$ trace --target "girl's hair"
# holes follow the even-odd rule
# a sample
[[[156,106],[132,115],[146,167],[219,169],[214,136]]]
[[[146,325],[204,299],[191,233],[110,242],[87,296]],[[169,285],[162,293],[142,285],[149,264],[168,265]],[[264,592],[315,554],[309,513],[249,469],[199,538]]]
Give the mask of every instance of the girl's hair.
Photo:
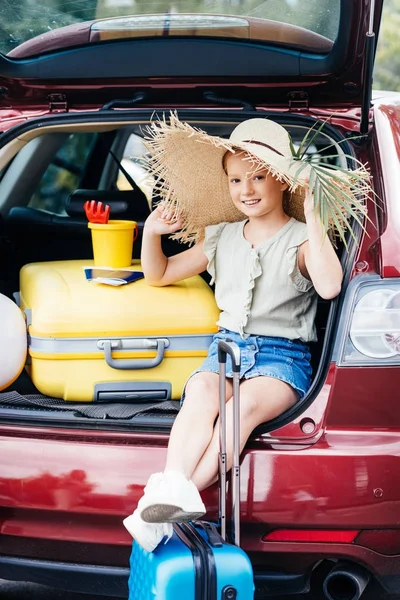
[[[226,175],[227,175],[227,170],[226,165],[228,156],[232,156],[233,155],[232,151],[228,150],[224,153],[224,154],[222,158],[222,163],[223,169]],[[246,151],[240,148],[234,147],[233,149],[235,153],[238,153],[238,155],[242,154],[246,155],[247,154]]]
[[[228,157],[233,155],[233,153],[229,150],[227,150],[224,154],[222,158],[222,166],[225,173],[227,176],[227,159]],[[234,147],[233,149],[238,156],[242,155],[246,155],[250,157],[250,161],[251,159],[251,154],[240,148],[236,147],[237,148]],[[269,171],[266,166],[267,171],[269,172]]]

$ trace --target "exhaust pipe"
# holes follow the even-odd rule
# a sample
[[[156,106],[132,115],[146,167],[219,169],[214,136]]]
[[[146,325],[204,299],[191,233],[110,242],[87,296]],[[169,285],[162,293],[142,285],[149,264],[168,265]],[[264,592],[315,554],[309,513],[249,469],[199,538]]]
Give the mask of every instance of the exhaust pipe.
[[[370,573],[365,569],[359,565],[344,561],[339,561],[332,569],[326,577],[323,583],[323,591],[327,600],[359,600],[365,589],[370,579]]]

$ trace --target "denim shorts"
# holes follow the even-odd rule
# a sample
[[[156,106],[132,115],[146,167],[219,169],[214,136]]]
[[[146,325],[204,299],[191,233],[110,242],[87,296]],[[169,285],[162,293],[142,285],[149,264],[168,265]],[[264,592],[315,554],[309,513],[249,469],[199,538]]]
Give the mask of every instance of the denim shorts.
[[[218,373],[219,369],[217,348],[220,340],[228,339],[234,342],[239,346],[241,353],[241,360],[240,379],[248,379],[261,376],[273,377],[289,384],[298,394],[300,399],[304,396],[310,387],[312,371],[310,361],[311,357],[308,345],[300,340],[294,340],[278,337],[271,337],[250,335],[245,340],[237,333],[221,328],[218,333],[214,335],[213,340],[209,348],[207,357],[202,364],[191,376],[199,372],[209,372]],[[228,354],[226,366],[226,376],[232,379],[232,368],[230,356]],[[185,389],[182,395],[182,403],[184,398]]]

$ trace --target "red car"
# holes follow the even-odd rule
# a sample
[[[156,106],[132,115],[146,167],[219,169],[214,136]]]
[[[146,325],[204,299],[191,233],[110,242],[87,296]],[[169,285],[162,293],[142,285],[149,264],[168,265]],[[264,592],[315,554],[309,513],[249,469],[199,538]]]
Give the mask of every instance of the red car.
[[[0,53],[0,292],[12,298],[19,288],[19,269],[29,262],[91,258],[91,238],[81,209],[84,190],[100,190],[117,199],[131,186],[119,168],[121,163],[135,183],[135,201],[119,205],[120,214],[142,223],[156,199],[141,165],[143,127],[155,116],[177,109],[180,118],[218,135],[227,136],[237,123],[252,116],[266,116],[286,126],[295,143],[314,122],[326,121],[309,151],[328,163],[332,143],[344,165],[354,157],[368,164],[377,196],[369,201],[369,220],[337,248],[345,274],[341,295],[333,301],[319,301],[317,320],[319,340],[313,349],[314,380],[308,395],[289,411],[255,430],[243,453],[241,494],[242,546],[252,559],[258,600],[282,593],[304,593],[320,585],[329,600],[358,600],[367,585],[398,597],[400,590],[400,226],[400,95],[383,94],[371,103],[372,71],[383,0],[323,0],[270,3],[220,1],[217,14],[210,14],[213,4],[203,0],[191,14],[177,12],[182,4],[163,2],[161,13],[118,16],[118,2],[99,2],[95,12],[58,13],[14,1]],[[122,598],[126,596],[131,539],[121,522],[135,508],[149,474],[163,467],[170,427],[178,408],[130,414],[128,404],[87,404],[55,402],[38,394],[25,371],[0,397],[0,578],[38,582],[69,590]],[[216,485],[203,494],[210,520],[216,518],[218,495]],[[166,240],[167,253],[183,249]],[[139,1],[122,9],[138,11]],[[141,251],[138,237],[135,257]]]

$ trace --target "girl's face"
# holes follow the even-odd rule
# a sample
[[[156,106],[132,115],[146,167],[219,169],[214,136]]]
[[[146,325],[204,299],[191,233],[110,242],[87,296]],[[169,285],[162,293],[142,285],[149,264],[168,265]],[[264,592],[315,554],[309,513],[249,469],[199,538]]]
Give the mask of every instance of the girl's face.
[[[232,200],[236,207],[248,217],[261,217],[276,211],[282,212],[282,202],[284,189],[287,189],[287,185],[279,181],[275,178],[265,169],[254,172],[251,159],[247,158],[244,152],[227,155],[225,162],[226,173],[228,177],[229,189]]]

